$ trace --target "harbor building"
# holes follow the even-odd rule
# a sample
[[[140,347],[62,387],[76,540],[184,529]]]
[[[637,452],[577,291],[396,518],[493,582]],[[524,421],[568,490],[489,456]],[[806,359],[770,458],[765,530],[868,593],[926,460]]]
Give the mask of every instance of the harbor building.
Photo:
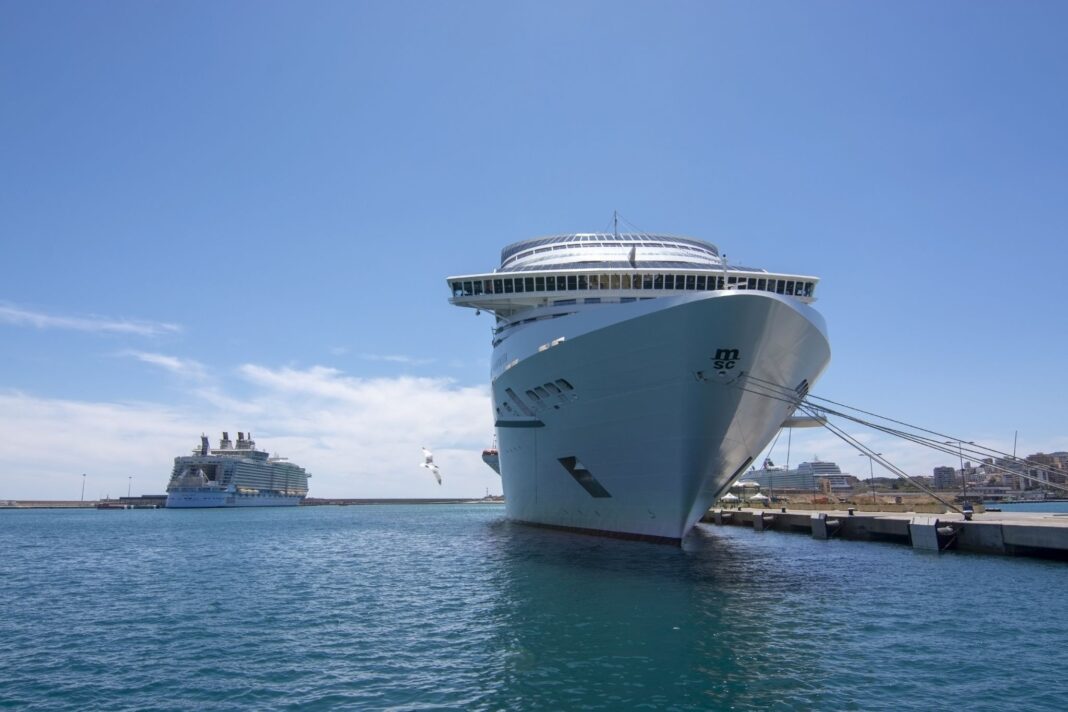
[[[933,468],[934,488],[940,490],[954,489],[957,485],[956,469],[948,466],[940,466]]]

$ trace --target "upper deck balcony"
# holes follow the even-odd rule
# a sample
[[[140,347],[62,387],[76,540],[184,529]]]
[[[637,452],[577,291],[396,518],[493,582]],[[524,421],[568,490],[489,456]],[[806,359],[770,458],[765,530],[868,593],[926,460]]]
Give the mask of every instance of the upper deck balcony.
[[[617,234],[588,233],[539,238],[514,243],[502,249],[500,266],[490,273],[448,277],[453,304],[490,311],[503,318],[532,307],[555,305],[623,302],[667,296],[681,290],[759,290],[793,297],[807,303],[813,301],[817,278],[811,276],[769,273],[761,269],[729,265],[713,244],[694,239],[633,233]]]

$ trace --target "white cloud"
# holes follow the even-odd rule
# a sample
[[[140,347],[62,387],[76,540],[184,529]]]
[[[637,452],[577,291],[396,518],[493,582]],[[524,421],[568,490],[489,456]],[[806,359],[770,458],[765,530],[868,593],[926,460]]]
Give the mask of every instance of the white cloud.
[[[432,358],[423,358],[404,355],[394,355],[366,354],[359,354],[364,360],[385,362],[416,366],[421,365],[427,365],[432,363],[436,360]]]
[[[28,326],[40,329],[61,329],[100,333],[130,334],[144,336],[154,336],[166,333],[173,333],[181,331],[181,326],[167,323],[119,319],[95,316],[63,316],[28,310],[8,304],[0,304],[0,322],[18,326]]]
[[[199,383],[188,405],[136,402],[86,402],[38,397],[17,391],[0,392],[0,499],[77,499],[81,485],[81,473],[88,473],[86,497],[124,494],[132,474],[134,493],[163,493],[175,456],[192,450],[203,431],[215,440],[222,431],[252,431],[261,447],[288,457],[312,472],[311,496],[364,497],[476,497],[501,491],[499,477],[481,461],[481,450],[493,438],[488,388],[463,386],[445,378],[358,378],[320,365],[304,369],[245,364],[238,371],[242,389]],[[868,475],[868,461],[828,431],[815,429],[783,433],[770,456],[777,464],[786,465],[789,444],[791,466],[817,457],[839,463],[843,471],[865,479]],[[911,475],[928,475],[934,465],[957,465],[957,458],[847,424],[838,424]],[[422,445],[433,450],[445,482],[440,487],[420,464]],[[976,437],[985,444],[1011,451],[1011,440]],[[1068,449],[1068,442],[1062,436],[1045,445],[1046,449]],[[237,390],[250,390],[252,397],[239,397]],[[875,464],[876,476],[889,476]],[[1033,452],[1021,443],[1021,454]]]
[[[88,474],[86,497],[125,494],[129,475],[133,475],[133,493],[163,493],[175,456],[193,449],[202,431],[217,439],[221,431],[252,431],[260,447],[285,456],[312,472],[311,496],[364,497],[479,497],[489,491],[500,494],[500,478],[481,461],[481,450],[492,439],[492,422],[487,388],[463,386],[442,378],[356,378],[326,367],[274,369],[248,363],[238,371],[256,395],[245,399],[214,386],[193,390],[196,400],[184,407],[150,403],[84,402],[42,398],[19,392],[0,392],[0,451],[9,455],[0,462],[0,499],[77,499],[83,471]],[[439,486],[420,465],[422,444],[434,450],[445,483]]]
[[[131,357],[141,361],[161,368],[177,376],[194,380],[203,380],[206,376],[206,369],[200,362],[190,359],[184,359],[163,354],[135,351],[124,351],[120,355]]]

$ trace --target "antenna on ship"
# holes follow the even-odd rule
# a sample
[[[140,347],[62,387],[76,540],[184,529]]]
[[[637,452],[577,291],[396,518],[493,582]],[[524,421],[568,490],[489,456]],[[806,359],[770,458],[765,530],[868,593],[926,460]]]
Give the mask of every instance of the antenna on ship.
[[[613,213],[613,235],[615,239],[618,239],[618,211],[614,210]]]

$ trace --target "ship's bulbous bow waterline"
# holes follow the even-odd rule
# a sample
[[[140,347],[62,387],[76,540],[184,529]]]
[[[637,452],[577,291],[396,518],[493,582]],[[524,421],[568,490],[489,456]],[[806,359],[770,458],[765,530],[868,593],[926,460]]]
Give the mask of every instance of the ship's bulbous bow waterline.
[[[770,398],[754,383],[771,382],[789,390],[813,384],[829,362],[830,349],[822,319],[813,309],[790,298],[768,293],[720,291],[666,297],[582,312],[530,324],[495,350],[493,387],[500,469],[509,518],[544,525],[671,540],[681,539],[739,474],[762,452],[797,404],[788,398]]]

